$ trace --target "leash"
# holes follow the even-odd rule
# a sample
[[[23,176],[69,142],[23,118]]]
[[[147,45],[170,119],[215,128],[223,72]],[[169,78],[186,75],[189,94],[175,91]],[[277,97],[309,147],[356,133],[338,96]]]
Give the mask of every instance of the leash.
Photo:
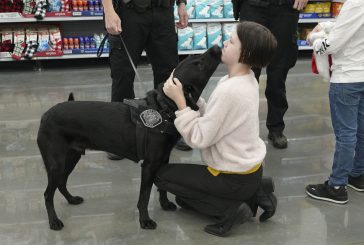
[[[128,50],[124,41],[121,35],[122,34],[118,35],[120,39],[127,54],[129,60],[136,75],[137,79],[143,87],[144,87],[139,74],[135,65]],[[104,38],[101,42],[99,47],[97,51],[97,57],[100,57],[102,54],[104,49],[104,45],[109,36],[109,33],[107,33]]]

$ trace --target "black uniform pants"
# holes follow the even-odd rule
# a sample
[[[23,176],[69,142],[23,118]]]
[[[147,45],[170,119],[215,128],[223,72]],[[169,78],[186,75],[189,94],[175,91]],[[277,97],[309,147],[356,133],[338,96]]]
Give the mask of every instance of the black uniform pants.
[[[253,21],[263,25],[269,29],[273,33],[277,40],[278,44],[277,50],[271,62],[267,67],[267,83],[265,93],[268,105],[268,111],[266,125],[269,131],[274,132],[283,132],[285,125],[283,119],[283,117],[288,108],[288,104],[286,96],[286,88],[285,83],[289,69],[295,65],[298,53],[297,38],[297,29],[299,14],[297,10],[293,9],[291,5],[274,5],[272,4],[267,7],[252,6],[246,0],[241,4],[240,15],[240,21]],[[254,68],[253,70],[258,81],[261,73],[261,69]]]
[[[254,173],[244,175],[240,174],[221,174],[214,176],[208,171],[206,166],[191,164],[169,164],[158,171],[155,181],[155,185],[160,189],[174,194],[192,208],[200,213],[211,216],[224,217],[229,214],[228,212],[235,209],[244,201],[251,205],[251,198],[253,201],[256,192],[260,184],[262,176],[262,166]]]
[[[173,11],[173,7],[168,8],[158,7],[153,7],[140,14],[133,9],[127,7],[121,0],[120,14],[122,29],[122,36],[133,61],[136,66],[144,49],[152,65],[154,80],[154,89],[158,84],[166,81],[172,71],[176,66],[178,62],[177,41]],[[110,36],[109,40],[110,46],[109,60],[111,69],[112,87],[112,92],[111,101],[123,101],[124,98],[134,98],[134,82],[135,74],[126,52],[122,44],[119,36]]]

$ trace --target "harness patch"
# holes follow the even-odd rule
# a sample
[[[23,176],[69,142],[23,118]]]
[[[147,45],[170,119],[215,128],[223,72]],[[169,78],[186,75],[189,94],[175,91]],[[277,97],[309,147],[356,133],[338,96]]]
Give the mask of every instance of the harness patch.
[[[153,109],[146,109],[148,110],[144,110],[140,115],[140,118],[142,122],[144,125],[145,126],[149,128],[153,128],[157,126],[162,123],[162,117],[159,112]]]

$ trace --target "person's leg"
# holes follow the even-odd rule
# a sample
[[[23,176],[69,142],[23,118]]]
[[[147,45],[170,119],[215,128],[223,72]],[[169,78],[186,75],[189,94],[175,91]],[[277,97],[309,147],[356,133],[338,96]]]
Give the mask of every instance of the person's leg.
[[[175,28],[175,24],[173,11],[173,7],[169,8],[155,7],[157,8],[153,8],[153,19],[150,36],[147,41],[146,52],[152,66],[154,79],[154,88],[157,88],[159,84],[163,83],[167,80],[171,73],[178,63],[177,34]],[[182,137],[177,143],[175,147],[179,150],[186,151],[192,150],[192,148],[186,144]]]
[[[119,36],[110,36],[109,40],[110,46],[109,63],[110,63],[112,83],[111,102],[118,101],[122,102],[124,98],[135,98],[134,89],[134,83],[135,73],[131,64],[128,56]],[[146,12],[141,14],[137,13],[132,9],[128,8],[123,4],[121,8],[121,15],[122,31],[121,35],[129,52],[130,56],[136,66],[139,60],[149,34],[147,23],[150,18],[150,13]]]
[[[252,21],[260,24],[268,28],[269,28],[269,8],[267,7],[262,7],[254,6],[249,4],[248,1],[243,1],[241,5],[240,14],[240,21]],[[261,68],[255,68],[253,67],[252,69],[258,82],[259,82],[259,78],[261,74]]]
[[[110,35],[109,40],[110,49],[109,54],[109,61],[111,72],[112,83],[111,94],[111,102],[121,102],[126,98],[135,98],[134,87],[135,70],[134,71],[127,53],[119,35],[114,36]],[[136,67],[139,60],[147,39],[149,31],[147,27],[148,18],[150,18],[147,12],[143,16],[137,13],[132,9],[126,7],[122,2],[121,13],[122,32],[121,35],[133,62]],[[116,155],[111,153],[106,153],[109,160],[121,160],[125,157]]]
[[[175,28],[175,24],[173,11],[173,7],[167,8],[157,7],[152,10],[153,17],[150,35],[148,38],[146,48],[146,52],[152,66],[154,79],[154,88],[156,88],[160,83],[164,83],[168,78],[173,70],[178,64],[177,38],[177,34]]]
[[[332,171],[328,181],[323,184],[315,185],[309,185],[306,189],[307,194],[316,199],[328,201],[341,204],[347,203],[348,199],[346,186],[348,183],[348,176],[351,172],[353,168],[353,162],[357,139],[358,111],[360,98],[360,94],[357,90],[355,84],[337,83],[331,83],[329,94],[331,115],[332,123],[336,139],[336,143]]]
[[[165,190],[175,195],[180,198],[196,210],[202,213],[213,216],[222,216],[227,208],[234,203],[239,203],[252,197],[257,189],[260,182],[261,174],[261,170],[249,175],[233,175],[221,174],[217,176],[213,176],[204,165],[186,164],[169,164],[158,171],[155,183],[160,189]]]
[[[358,112],[360,97],[360,92],[357,91],[355,84],[330,84],[330,105],[332,121],[336,139],[336,144],[333,163],[332,172],[329,179],[329,186],[346,186],[348,175],[352,171],[355,151],[357,140],[358,118]]]
[[[357,142],[356,146],[354,159],[353,168],[349,176],[348,182],[348,186],[358,191],[364,191],[364,87],[364,83],[358,83],[358,86],[361,86],[361,94],[359,103],[358,114],[358,118],[357,123],[358,121],[357,138]]]
[[[253,215],[249,206],[244,201],[252,197],[258,188],[262,173],[262,168],[252,174],[247,175],[229,174],[221,174],[215,177],[208,171],[206,166],[189,164],[169,164],[161,169],[157,174],[155,182],[159,189],[164,190],[176,195],[178,199],[182,200],[185,205],[203,214],[218,217],[222,220],[218,223],[206,226],[204,230],[211,234],[219,236],[226,236],[229,232],[234,224],[246,222]]]
[[[269,139],[272,140],[273,146],[277,148],[287,148],[287,140],[283,133],[285,126],[283,118],[288,108],[288,104],[286,96],[286,88],[285,84],[288,72],[296,63],[298,53],[297,38],[297,27],[299,12],[295,10],[289,5],[272,5],[270,8],[270,20],[269,28],[277,39],[278,46],[274,56],[271,62],[267,67],[267,83],[265,93],[267,99],[268,111],[266,125],[269,131]]]

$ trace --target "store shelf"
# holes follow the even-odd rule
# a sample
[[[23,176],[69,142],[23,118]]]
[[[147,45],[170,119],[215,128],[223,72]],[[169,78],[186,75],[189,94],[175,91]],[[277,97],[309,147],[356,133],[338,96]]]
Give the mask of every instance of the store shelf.
[[[73,59],[92,58],[97,58],[97,56],[94,52],[93,54],[67,54],[62,56],[42,57],[33,57],[32,61],[33,60],[46,60],[65,59]],[[190,50],[178,51],[179,56],[180,55],[189,55],[200,54],[204,53],[207,49],[203,50]],[[13,61],[15,60],[10,57],[0,57],[0,62],[3,61]],[[299,46],[299,50],[312,50],[312,47],[308,46]],[[103,53],[101,57],[105,58],[109,56],[109,54],[107,53]],[[142,54],[144,57],[146,54],[144,51]],[[24,60],[26,59],[21,59]]]
[[[42,20],[38,20],[34,18],[26,18],[22,17],[16,18],[10,18],[0,19],[1,20],[0,23],[27,23],[32,22],[30,23],[39,22],[54,22],[73,21],[81,21],[98,20],[102,20],[102,17],[98,16],[90,16],[88,17],[46,17]]]
[[[301,18],[298,23],[316,23],[328,21],[334,21],[337,19],[333,18],[311,18],[313,19],[307,18]]]
[[[29,23],[36,22],[55,22],[76,21],[88,21],[92,20],[95,21],[99,21],[103,19],[102,16],[74,16],[72,17],[47,17],[42,20],[38,20],[34,18],[26,18],[22,17],[12,18],[0,18],[1,19],[1,23]],[[235,19],[231,18],[228,18],[224,19],[189,19],[189,23],[201,23],[222,22],[220,23],[227,22],[236,22]],[[306,18],[308,19],[299,19],[299,23],[317,23],[327,21],[335,21],[335,18],[316,18],[310,19]],[[178,21],[177,19],[176,22]]]
[[[312,47],[310,46],[299,46],[299,50],[312,50]]]

